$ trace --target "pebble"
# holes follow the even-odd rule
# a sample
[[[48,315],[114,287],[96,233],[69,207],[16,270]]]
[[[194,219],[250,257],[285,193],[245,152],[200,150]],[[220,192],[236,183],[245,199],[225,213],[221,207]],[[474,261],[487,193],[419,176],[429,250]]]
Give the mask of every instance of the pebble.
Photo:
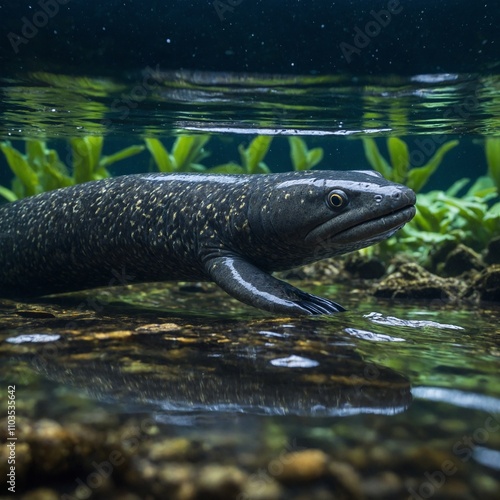
[[[31,491],[22,496],[20,500],[60,500],[60,495],[56,491],[46,488],[38,488]]]
[[[152,334],[157,333],[164,333],[168,332],[181,330],[181,326],[175,323],[163,323],[159,324],[149,324],[143,325],[139,327],[134,330],[135,333],[148,333]]]
[[[310,449],[301,451],[287,453],[272,461],[269,465],[269,472],[276,476],[277,479],[285,483],[291,483],[308,482],[313,481],[325,475],[327,469],[328,457],[323,451],[315,449]],[[273,468],[277,470],[274,473]]]
[[[219,500],[234,500],[242,490],[247,479],[247,474],[235,466],[215,465],[206,465],[200,469],[198,475],[196,483],[199,498],[216,498]]]
[[[238,500],[278,500],[283,498],[283,489],[281,485],[267,474],[261,474],[256,473],[250,477],[248,481],[245,484],[241,492],[238,496]]]
[[[178,460],[185,460],[191,453],[192,449],[191,442],[185,438],[167,438],[169,439],[164,439],[159,442],[155,443],[150,446],[148,456],[150,460],[156,462],[175,459]]]
[[[390,497],[394,497],[403,490],[403,484],[401,479],[394,473],[390,471],[386,471],[371,477],[363,481],[362,488],[365,495],[370,498],[380,498],[384,499]]]
[[[348,463],[332,461],[328,467],[328,472],[343,489],[351,500],[363,499],[363,494],[361,488],[361,478],[357,471]]]
[[[493,495],[492,498],[500,492],[500,481],[496,480],[492,477],[487,475],[482,474],[480,475],[476,475],[471,478],[472,483],[475,490],[479,493],[477,497],[483,498],[487,495]]]

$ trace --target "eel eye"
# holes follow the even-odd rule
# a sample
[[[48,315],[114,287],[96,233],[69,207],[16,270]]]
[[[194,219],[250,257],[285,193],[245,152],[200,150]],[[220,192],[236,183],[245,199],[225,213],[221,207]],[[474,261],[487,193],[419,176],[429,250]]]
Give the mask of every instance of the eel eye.
[[[345,192],[341,190],[333,190],[328,194],[327,199],[328,206],[333,209],[336,210],[343,208],[348,204],[348,198]]]

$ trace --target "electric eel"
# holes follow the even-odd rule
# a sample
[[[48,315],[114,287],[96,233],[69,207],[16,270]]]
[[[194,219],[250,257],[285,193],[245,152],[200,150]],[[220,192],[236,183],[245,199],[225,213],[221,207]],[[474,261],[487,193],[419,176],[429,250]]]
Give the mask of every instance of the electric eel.
[[[374,171],[312,171],[254,175],[160,173],[115,177],[51,191],[0,206],[0,295],[7,297],[39,296],[124,283],[168,281],[213,281],[230,295],[249,305],[278,314],[328,314],[343,311],[343,307],[328,299],[312,295],[272,276],[271,272],[289,269],[372,245],[391,236],[414,216],[416,197],[411,189],[387,180]]]

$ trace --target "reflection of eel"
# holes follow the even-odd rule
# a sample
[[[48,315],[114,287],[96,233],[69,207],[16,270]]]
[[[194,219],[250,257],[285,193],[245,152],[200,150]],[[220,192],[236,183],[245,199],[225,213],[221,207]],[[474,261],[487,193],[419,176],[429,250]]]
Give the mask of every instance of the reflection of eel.
[[[196,323],[187,329],[131,337],[126,347],[117,339],[97,340],[80,338],[76,354],[74,343],[61,342],[46,356],[29,352],[16,354],[16,363],[25,366],[21,361],[72,393],[84,392],[97,400],[119,404],[127,412],[161,411],[166,419],[180,411],[184,416],[214,413],[325,416],[342,416],[367,413],[392,414],[404,411],[412,402],[410,381],[393,369],[366,361],[346,339],[344,334],[321,328],[321,323],[295,319],[284,326],[275,322],[211,322],[209,329],[212,335],[204,335],[203,324]],[[299,342],[307,336],[313,336],[317,341],[304,346]],[[299,347],[303,357],[291,355]],[[295,357],[298,365],[293,366],[286,363]],[[130,317],[126,315],[121,320],[126,325]],[[105,327],[116,327],[113,319]],[[95,348],[106,343],[104,351]],[[313,360],[315,365],[299,364]],[[182,337],[191,341],[181,342]]]
[[[56,293],[117,283],[116,275],[124,277],[127,282],[179,280],[213,280],[229,294],[246,303],[272,312],[288,314],[318,314],[342,311],[342,307],[332,301],[306,293],[267,274],[274,271],[284,270],[371,245],[390,236],[414,215],[415,194],[410,189],[386,180],[372,171],[308,171],[304,172],[247,176],[192,174],[152,174],[117,177],[57,190],[0,206],[0,294],[7,296]]]

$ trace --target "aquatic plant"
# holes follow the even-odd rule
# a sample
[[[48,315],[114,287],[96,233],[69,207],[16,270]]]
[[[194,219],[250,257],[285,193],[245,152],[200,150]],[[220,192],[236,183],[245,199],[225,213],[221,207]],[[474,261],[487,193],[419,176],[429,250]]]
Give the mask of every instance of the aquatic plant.
[[[485,176],[477,179],[469,188],[463,196],[457,196],[471,180],[462,178],[445,191],[434,191],[418,194],[417,201],[417,212],[414,218],[398,233],[397,237],[384,242],[379,249],[382,254],[388,251],[412,253],[422,262],[426,261],[430,250],[447,241],[460,242],[478,251],[483,250],[494,237],[500,235],[500,202],[493,202],[497,197],[497,191],[490,177]]]
[[[145,146],[130,146],[109,156],[102,156],[103,136],[88,136],[70,139],[72,155],[72,167],[71,171],[60,159],[56,150],[48,148],[45,141],[39,140],[25,140],[25,155],[13,147],[10,141],[1,142],[0,147],[14,176],[11,189],[0,185],[0,195],[9,201],[14,201],[21,198],[87,181],[101,179],[110,175],[106,168],[111,164],[139,153],[143,150]]]
[[[161,141],[155,138],[145,138],[146,147],[150,152],[159,171],[168,173],[177,172],[199,172],[207,169],[199,163],[210,154],[203,149],[210,137],[207,135],[181,135],[176,138],[170,154]]]
[[[309,150],[304,140],[296,136],[292,136],[288,138],[290,147],[290,156],[294,170],[299,171],[312,169],[315,166],[323,159],[323,149],[319,147],[315,148]]]
[[[238,149],[240,156],[241,165],[231,161],[227,163],[211,168],[209,173],[243,174],[268,173],[271,171],[263,161],[270,148],[273,137],[269,136],[259,135],[253,139],[247,147],[242,144],[238,145]]]
[[[390,159],[390,163],[386,160],[380,152],[374,139],[370,138],[363,138],[364,149],[366,158],[372,167],[387,179],[395,182],[404,184],[417,192],[421,190],[441,163],[446,153],[451,149],[458,145],[458,140],[448,141],[442,145],[425,165],[420,167],[411,167],[410,155],[407,144],[397,137],[390,137],[387,141],[387,147]]]
[[[489,137],[485,139],[485,152],[488,169],[488,175],[493,181],[499,193],[500,193],[500,138],[493,137]]]

